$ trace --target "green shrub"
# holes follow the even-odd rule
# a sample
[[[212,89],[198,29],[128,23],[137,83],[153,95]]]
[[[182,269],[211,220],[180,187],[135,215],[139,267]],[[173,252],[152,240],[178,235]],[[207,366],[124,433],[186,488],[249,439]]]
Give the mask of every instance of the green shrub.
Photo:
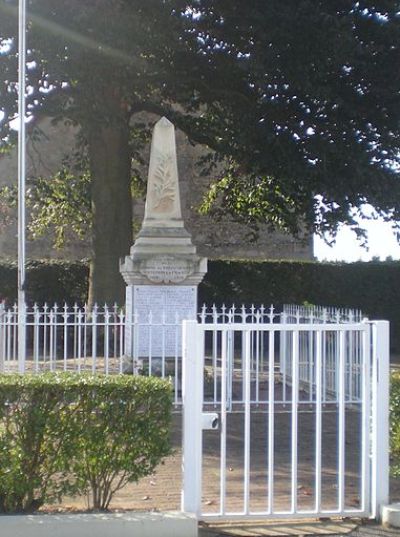
[[[169,433],[172,403],[171,388],[167,382],[160,379],[141,377],[61,374],[48,373],[39,375],[0,375],[0,512],[33,511],[45,503],[58,502],[64,493],[87,495],[89,508],[107,509],[114,493],[126,484],[150,473],[170,450]]]
[[[391,471],[394,476],[400,476],[400,373],[394,373],[391,377],[390,402],[390,446],[392,463],[391,461]]]
[[[53,375],[46,374],[38,376],[0,375],[0,512],[34,511],[46,502],[50,503],[60,499],[62,494],[72,489],[72,481],[64,473],[69,457],[73,452],[73,421],[69,418],[72,414],[65,411],[68,406],[68,383],[58,381]]]
[[[167,381],[152,377],[128,376],[90,376],[82,379],[79,403],[79,413],[75,415],[77,447],[77,456],[73,458],[69,467],[78,480],[80,493],[85,493],[88,499],[88,507],[96,509],[107,509],[114,493],[130,482],[135,482],[142,477],[150,474],[161,460],[170,453],[170,426],[172,403],[172,394],[171,387]]]

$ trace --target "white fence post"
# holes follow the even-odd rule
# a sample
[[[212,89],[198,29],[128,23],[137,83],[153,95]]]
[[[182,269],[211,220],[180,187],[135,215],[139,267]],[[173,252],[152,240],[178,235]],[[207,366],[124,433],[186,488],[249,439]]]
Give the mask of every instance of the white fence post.
[[[199,516],[201,511],[201,495],[202,485],[201,481],[202,467],[202,431],[201,420],[203,401],[204,351],[204,329],[195,321],[183,321],[182,362],[182,392],[183,414],[183,467],[182,510]]]
[[[5,322],[6,318],[5,307],[3,302],[1,302],[0,305],[0,372],[3,373],[5,372],[5,347],[6,339],[5,334],[6,326]]]
[[[377,519],[381,518],[382,510],[383,506],[388,504],[389,498],[389,321],[376,321],[372,323],[373,360],[372,367],[372,507],[372,516]]]

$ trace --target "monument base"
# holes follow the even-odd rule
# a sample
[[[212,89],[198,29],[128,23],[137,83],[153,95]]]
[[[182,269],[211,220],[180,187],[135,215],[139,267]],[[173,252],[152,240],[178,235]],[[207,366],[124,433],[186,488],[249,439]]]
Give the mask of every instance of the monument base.
[[[195,320],[197,313],[197,286],[174,285],[128,285],[126,289],[126,311],[127,319],[125,337],[125,354],[136,359],[149,358],[164,358],[181,356],[182,352],[181,337],[181,324],[183,320]]]

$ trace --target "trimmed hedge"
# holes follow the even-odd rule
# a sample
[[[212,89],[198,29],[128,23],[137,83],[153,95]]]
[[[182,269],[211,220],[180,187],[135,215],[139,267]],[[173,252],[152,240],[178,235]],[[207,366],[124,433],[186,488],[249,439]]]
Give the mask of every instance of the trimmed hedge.
[[[65,373],[47,373],[38,375],[0,375],[0,512],[32,512],[45,503],[59,501],[64,494],[85,495],[88,501],[88,508],[106,510],[115,492],[127,484],[151,473],[162,458],[170,453],[170,426],[172,406],[172,389],[167,381],[151,377],[127,376],[77,375]]]
[[[391,471],[394,476],[399,477],[400,475],[400,373],[393,373],[391,377],[390,400],[390,441],[391,463]]]
[[[88,278],[89,272],[87,263],[83,262],[57,261],[51,261],[47,260],[39,261],[29,261],[26,266],[26,296],[28,301],[34,303],[42,304],[65,303],[72,304],[76,302],[81,304],[86,301],[88,286]],[[9,304],[15,303],[17,296],[17,266],[15,262],[0,262],[0,300],[5,300]]]
[[[361,309],[365,315],[374,320],[389,320],[391,324],[391,347],[400,351],[400,262],[393,261],[383,262],[331,263],[305,262],[255,262],[211,261],[209,271],[200,287],[199,303],[234,304],[251,303],[268,305],[273,304],[278,307],[286,303],[302,304],[306,303],[327,306],[347,307]]]
[[[333,306],[359,308],[372,319],[386,319],[391,322],[392,346],[400,350],[400,262],[393,261],[385,262],[330,263],[273,261],[260,262],[254,261],[210,261],[208,273],[199,288],[199,304],[247,304],[251,303],[268,305],[272,303],[278,307],[285,303],[308,303]],[[86,299],[88,279],[88,268],[84,262],[57,262],[33,261],[27,265],[27,298],[32,302],[45,303],[63,302],[83,304]],[[16,265],[11,263],[0,264],[0,297],[5,297],[10,304],[16,299]]]

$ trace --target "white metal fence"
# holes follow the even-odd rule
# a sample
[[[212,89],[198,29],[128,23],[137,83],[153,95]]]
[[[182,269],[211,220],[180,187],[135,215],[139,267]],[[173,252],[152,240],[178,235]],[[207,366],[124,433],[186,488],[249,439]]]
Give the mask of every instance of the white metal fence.
[[[184,462],[184,485],[183,508],[203,519],[212,518],[343,516],[376,516],[388,496],[388,322],[311,323],[235,322],[201,324],[187,320],[184,324],[183,356]],[[338,391],[331,395],[325,388],[327,363],[324,359],[331,334],[337,334],[337,369],[334,373]],[[302,336],[314,343],[308,346],[314,369],[312,390],[304,391],[300,377]],[[290,385],[286,385],[279,371],[281,335],[292,344],[286,348],[290,362]],[[216,342],[213,375],[207,374],[207,341],[211,338]],[[346,391],[346,382],[353,382],[354,375],[360,388],[357,396]],[[349,353],[356,351],[359,367],[348,370]],[[208,453],[212,453],[214,479],[202,479],[210,464]],[[348,344],[356,337],[360,348]],[[256,367],[263,374],[253,375]],[[220,391],[214,399],[216,385]]]
[[[364,319],[361,311],[356,309],[313,306],[284,305],[281,317],[281,322],[291,324],[314,324],[337,325],[359,323]],[[325,333],[322,348],[322,361],[324,374],[322,387],[324,400],[334,397],[337,401],[339,393],[339,379],[337,373],[339,366],[339,355],[340,349],[339,332],[331,330]],[[347,398],[357,401],[361,396],[361,376],[360,372],[361,364],[361,350],[362,346],[358,332],[350,332],[345,341],[345,390]],[[308,392],[311,400],[316,384],[315,379],[316,373],[315,354],[313,350],[315,346],[315,333],[310,331],[299,334],[299,382],[302,388]],[[281,335],[280,352],[280,368],[284,385],[290,384],[292,380],[291,374],[292,368],[292,340],[289,334],[283,331]]]
[[[182,325],[180,320],[162,317],[155,323],[152,314],[139,322],[137,314],[128,322],[123,310],[115,306],[92,309],[54,305],[28,308],[19,313],[17,307],[0,308],[0,372],[58,370],[115,374],[129,372],[170,377],[173,381],[176,407],[182,404],[182,389],[187,390],[183,400],[185,437],[184,510],[196,512],[200,517],[346,515],[375,516],[387,495],[387,456],[388,336],[386,324],[362,321],[359,312],[333,312],[315,309],[311,312],[292,307],[278,313],[273,307],[203,307],[198,316],[198,323],[190,321],[182,339]],[[218,478],[202,484],[202,451],[211,445]],[[202,431],[203,411],[217,414],[220,424],[217,431]],[[26,335],[26,353],[22,364],[18,362],[18,329],[22,322]],[[133,334],[132,357],[124,356],[126,333]],[[156,350],[152,346],[154,332],[161,345]],[[213,492],[206,488],[214,483],[218,485]],[[238,444],[238,449],[231,454],[231,446]]]
[[[22,364],[18,362],[18,309],[16,305],[10,309],[0,305],[0,372],[25,371],[37,372],[61,370],[81,372],[86,371],[112,374],[132,372],[171,378],[174,384],[175,404],[181,401],[182,350],[181,345],[181,320],[177,317],[153,316],[151,311],[146,319],[134,315],[132,320],[127,320],[123,309],[116,306],[87,308],[54,305],[41,307],[35,305],[27,308],[21,313],[26,335],[26,353]],[[360,313],[355,311],[285,306],[282,312],[276,312],[273,307],[202,307],[197,318],[201,324],[242,323],[264,324],[339,324],[360,321]],[[323,401],[338,397],[338,377],[339,333],[332,330],[324,333],[323,350]],[[316,385],[315,334],[312,330],[299,333],[299,382],[311,402]],[[250,360],[253,383],[252,398],[256,403],[263,403],[265,395],[260,388],[268,369],[268,359],[265,354],[268,344],[265,333],[258,331],[251,334]],[[209,402],[217,405],[221,398],[221,389],[217,373],[220,368],[219,332],[208,332],[206,337],[205,362],[206,380]],[[346,337],[346,396],[357,401],[361,397],[360,370],[360,345],[359,334],[355,332]],[[280,340],[273,351],[280,354],[276,372],[277,379],[281,379],[283,388],[280,396],[283,403],[290,400],[290,394],[293,347],[289,332],[281,331]],[[234,373],[243,351],[245,342],[240,332],[230,331],[227,338],[228,401],[237,402],[239,395],[234,393]],[[133,334],[132,354],[129,358],[125,354],[125,334]]]

